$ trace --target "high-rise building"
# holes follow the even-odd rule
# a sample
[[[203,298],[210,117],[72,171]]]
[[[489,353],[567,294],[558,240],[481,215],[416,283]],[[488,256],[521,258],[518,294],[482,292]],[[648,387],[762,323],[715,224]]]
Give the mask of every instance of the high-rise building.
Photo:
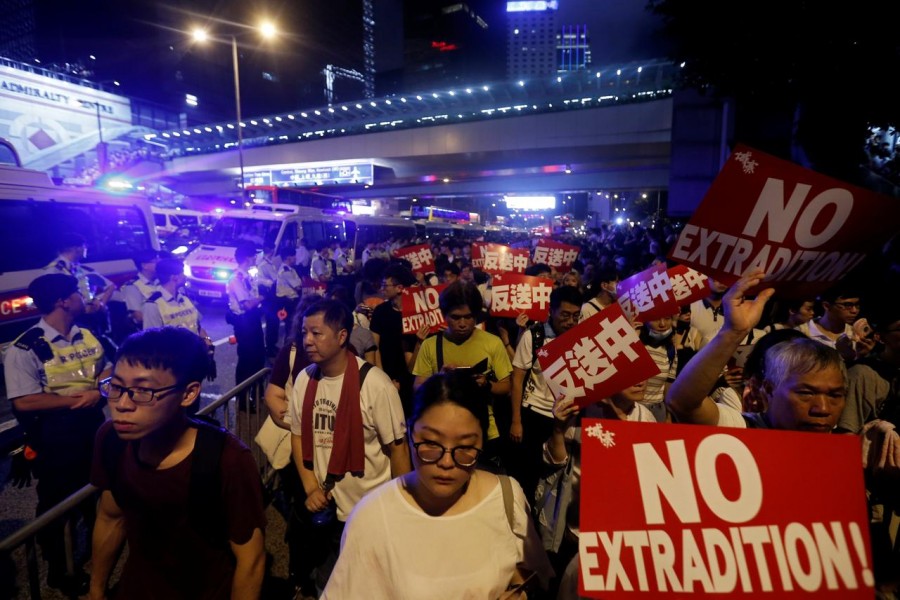
[[[421,0],[405,4],[404,27],[404,63],[401,89],[411,91],[446,86],[471,84],[490,81],[503,78],[503,16],[501,12],[490,13],[493,3],[482,0],[455,1],[451,0]]]
[[[509,79],[540,77],[549,77],[557,72],[557,16],[558,2],[554,0],[522,0],[506,2],[508,39],[507,62],[507,75]]]
[[[591,63],[591,57],[590,42],[587,25],[563,25],[557,36],[557,72],[567,72],[589,70]]]

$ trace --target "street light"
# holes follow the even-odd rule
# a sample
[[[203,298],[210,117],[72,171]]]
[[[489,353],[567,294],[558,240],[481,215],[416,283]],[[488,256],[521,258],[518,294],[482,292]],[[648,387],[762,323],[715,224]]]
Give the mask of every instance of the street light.
[[[203,43],[210,40],[222,43],[226,43],[230,40],[232,55],[236,118],[237,138],[237,143],[239,162],[240,181],[239,185],[242,199],[244,198],[244,171],[243,146],[239,66],[238,51],[236,35],[232,34],[227,36],[228,40],[224,39],[216,39],[210,36],[204,28],[195,28],[192,33],[192,37],[196,42]],[[277,33],[275,26],[270,22],[264,22],[259,25],[258,30],[264,39],[272,39]]]

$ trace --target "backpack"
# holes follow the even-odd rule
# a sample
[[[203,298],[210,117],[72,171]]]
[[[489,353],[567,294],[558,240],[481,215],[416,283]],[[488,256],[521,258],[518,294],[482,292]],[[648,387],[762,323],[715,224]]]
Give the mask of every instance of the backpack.
[[[538,358],[538,350],[543,346],[545,339],[545,331],[543,322],[537,322],[528,327],[526,333],[530,332],[532,336],[532,356],[531,365],[528,369],[523,380],[522,391],[522,401],[527,395],[528,383],[531,377],[534,366],[537,362]]]
[[[213,418],[200,415],[192,415],[189,419],[191,426],[197,428],[197,436],[193,450],[188,497],[188,521],[198,534],[216,544],[228,544],[224,500],[221,493],[220,462],[228,431],[220,426]],[[121,506],[123,490],[118,489],[117,466],[128,444],[114,432],[109,432],[103,440],[102,456],[103,466],[108,477],[110,491]]]

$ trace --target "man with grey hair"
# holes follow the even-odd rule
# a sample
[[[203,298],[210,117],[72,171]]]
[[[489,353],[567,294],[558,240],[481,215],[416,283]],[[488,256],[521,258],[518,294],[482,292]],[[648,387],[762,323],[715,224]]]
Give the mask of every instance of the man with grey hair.
[[[722,328],[685,367],[670,387],[666,401],[679,422],[734,427],[765,428],[827,433],[834,429],[844,407],[846,392],[846,370],[839,354],[833,349],[806,339],[799,338],[779,343],[768,350],[764,359],[764,379],[756,391],[767,410],[763,413],[742,413],[740,405],[717,402],[710,393],[728,361],[749,331],[758,323],[766,302],[774,293],[773,289],[763,290],[753,300],[744,296],[747,291],[761,282],[764,275],[761,270],[755,270],[734,284],[723,298],[724,316]]]

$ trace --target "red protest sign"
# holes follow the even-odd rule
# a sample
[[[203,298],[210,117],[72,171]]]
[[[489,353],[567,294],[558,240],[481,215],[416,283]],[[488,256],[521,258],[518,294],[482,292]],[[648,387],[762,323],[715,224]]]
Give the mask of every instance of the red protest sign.
[[[580,595],[602,599],[669,598],[711,594],[731,598],[829,598],[840,599],[873,598],[873,577],[859,441],[855,436],[821,435],[796,432],[636,423],[611,420],[583,419],[581,440]]]
[[[549,315],[549,307],[550,295],[553,289],[552,282],[546,278],[508,273],[495,275],[492,280],[490,314],[499,317],[518,317],[523,311],[527,314],[529,319],[535,321],[546,321]]]
[[[582,407],[591,404],[659,373],[659,368],[639,338],[619,304],[614,303],[543,346],[537,353],[539,363],[545,379],[552,392],[558,397],[566,396]]]
[[[750,270],[759,267],[766,272],[765,287],[776,287],[780,295],[793,296],[799,293],[810,296],[835,284],[864,259],[867,253],[895,234],[900,215],[900,204],[895,200],[820,174],[745,146],[738,146],[726,163],[669,253],[669,258],[692,267],[729,286]]]
[[[484,254],[485,249],[492,246],[498,246],[496,244],[485,242],[473,242],[471,245],[471,266],[474,268],[483,268],[485,259]]]
[[[658,264],[648,269],[617,283],[618,301],[624,312],[630,319],[647,322],[663,317],[671,317],[679,312],[672,285],[664,264]]]
[[[558,271],[566,271],[570,270],[580,251],[579,247],[541,238],[534,250],[533,262],[546,264],[554,268]]]
[[[309,277],[303,277],[301,280],[301,292],[304,297],[310,294],[314,294],[325,297],[328,283],[315,280]]]
[[[677,265],[667,270],[672,285],[672,289],[678,306],[689,305],[710,295],[711,291],[708,282],[708,278],[704,275],[684,265]]]
[[[421,244],[419,245],[409,246],[397,249],[393,253],[396,258],[404,259],[410,262],[414,272],[419,273],[427,273],[434,272],[434,259],[432,254],[431,247],[427,244]]]
[[[429,325],[431,334],[446,327],[445,321],[439,307],[439,295],[447,287],[446,283],[441,285],[428,287],[416,286],[405,288],[402,293],[401,304],[403,334],[415,333],[425,324]]]
[[[512,248],[508,246],[497,244],[482,244],[472,244],[472,266],[477,267],[490,274],[513,273],[524,273],[529,264],[530,252],[524,248]]]

